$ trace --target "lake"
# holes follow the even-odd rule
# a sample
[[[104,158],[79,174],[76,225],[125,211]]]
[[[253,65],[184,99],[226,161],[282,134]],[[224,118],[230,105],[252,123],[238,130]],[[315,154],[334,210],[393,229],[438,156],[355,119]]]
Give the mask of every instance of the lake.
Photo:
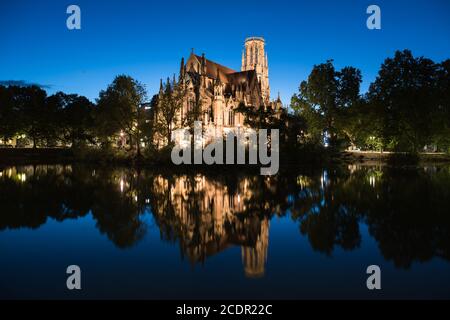
[[[271,299],[360,298],[379,299],[402,298],[450,298],[450,165],[397,169],[379,165],[350,165],[322,168],[301,168],[269,177],[240,172],[190,173],[111,167],[93,167],[73,164],[0,167],[0,299],[28,298],[97,299],[111,298],[176,299]],[[66,286],[66,267],[77,264],[81,269],[82,289],[70,291]],[[381,269],[381,290],[368,290],[366,268],[377,264]]]

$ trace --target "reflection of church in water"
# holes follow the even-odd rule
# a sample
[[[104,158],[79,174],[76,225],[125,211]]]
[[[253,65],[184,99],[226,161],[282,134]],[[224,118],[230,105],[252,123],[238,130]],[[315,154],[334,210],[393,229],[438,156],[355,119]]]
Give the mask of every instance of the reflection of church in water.
[[[234,246],[240,246],[245,273],[247,277],[263,277],[267,256],[269,236],[269,218],[243,214],[247,208],[246,204],[251,196],[248,178],[241,179],[231,191],[228,186],[221,183],[207,178],[201,174],[194,177],[186,176],[178,176],[169,184],[168,180],[160,176],[155,181],[153,190],[161,194],[169,191],[168,199],[162,200],[156,205],[161,207],[156,210],[159,214],[172,215],[177,222],[177,230],[182,254],[188,258],[192,263],[203,263],[206,259],[227,249]],[[172,210],[166,209],[169,202]]]

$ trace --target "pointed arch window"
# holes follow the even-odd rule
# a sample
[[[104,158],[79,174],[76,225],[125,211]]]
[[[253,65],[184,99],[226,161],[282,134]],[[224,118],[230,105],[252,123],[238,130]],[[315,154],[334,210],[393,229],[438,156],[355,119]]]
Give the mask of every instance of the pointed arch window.
[[[234,111],[232,110],[231,109],[228,113],[228,122],[229,126],[234,126],[235,124],[234,115]]]
[[[188,113],[192,111],[194,108],[194,97],[193,99],[192,97],[188,99],[188,103],[187,110]]]

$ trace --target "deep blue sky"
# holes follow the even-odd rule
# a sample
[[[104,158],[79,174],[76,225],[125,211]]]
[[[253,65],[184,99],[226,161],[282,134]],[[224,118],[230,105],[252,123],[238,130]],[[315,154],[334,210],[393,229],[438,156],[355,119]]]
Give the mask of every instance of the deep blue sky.
[[[386,57],[392,56],[395,50],[409,48],[416,55],[424,55],[438,62],[450,57],[450,0],[395,0],[291,1],[277,0],[215,1],[211,0],[159,1],[130,0],[124,1],[103,0],[43,1],[22,0],[5,1],[0,1],[0,80],[21,80],[50,86],[49,93],[60,91],[85,95],[92,100],[98,97],[98,92],[109,84],[117,74],[129,74],[145,84],[151,95],[159,89],[159,80],[178,71],[181,56],[188,57],[192,47],[198,55],[205,51],[206,57],[239,71],[244,38],[248,36],[262,36],[266,38],[269,61],[272,96],[280,91],[284,103],[288,103],[292,94],[297,91],[300,81],[306,79],[313,65],[333,58],[338,69],[349,64],[362,70],[364,92],[374,79],[381,64]],[[82,30],[72,32],[66,28],[66,7],[71,4],[80,5],[82,13]],[[369,31],[366,27],[366,8],[371,4],[378,4],[382,11],[382,30]]]

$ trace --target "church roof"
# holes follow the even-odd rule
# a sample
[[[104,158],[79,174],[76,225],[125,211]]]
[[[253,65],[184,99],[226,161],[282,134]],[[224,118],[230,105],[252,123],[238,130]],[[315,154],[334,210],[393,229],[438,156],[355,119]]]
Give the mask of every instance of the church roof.
[[[212,61],[205,58],[206,64],[206,75],[209,77],[214,79],[217,78],[217,73],[219,69],[220,79],[220,80],[224,82],[227,82],[226,75],[233,73],[236,73],[236,71],[230,68],[224,66]],[[197,55],[194,56],[199,60],[200,63],[202,61],[202,57]]]
[[[228,81],[230,84],[234,84],[236,85],[244,83],[249,83],[249,85],[252,81],[252,80],[256,79],[256,71],[254,70],[249,70],[247,71],[237,72],[230,74],[227,75]]]
[[[255,70],[250,70],[246,71],[238,72],[232,69],[205,58],[206,66],[206,74],[209,78],[216,79],[219,70],[219,74],[221,82],[228,84],[232,84],[236,85],[244,83],[250,84],[257,79]],[[202,59],[202,56],[194,55],[197,60],[201,63]]]
[[[215,62],[205,58],[206,70],[206,76],[211,79],[217,79],[218,74],[222,83],[226,85],[225,92],[228,94],[234,95],[236,90],[256,90],[259,92],[260,89],[257,74],[255,70],[240,71],[239,72]],[[186,66],[190,72],[200,73],[200,67],[204,56],[199,56],[192,53],[186,64]],[[188,66],[193,66],[191,71]]]

